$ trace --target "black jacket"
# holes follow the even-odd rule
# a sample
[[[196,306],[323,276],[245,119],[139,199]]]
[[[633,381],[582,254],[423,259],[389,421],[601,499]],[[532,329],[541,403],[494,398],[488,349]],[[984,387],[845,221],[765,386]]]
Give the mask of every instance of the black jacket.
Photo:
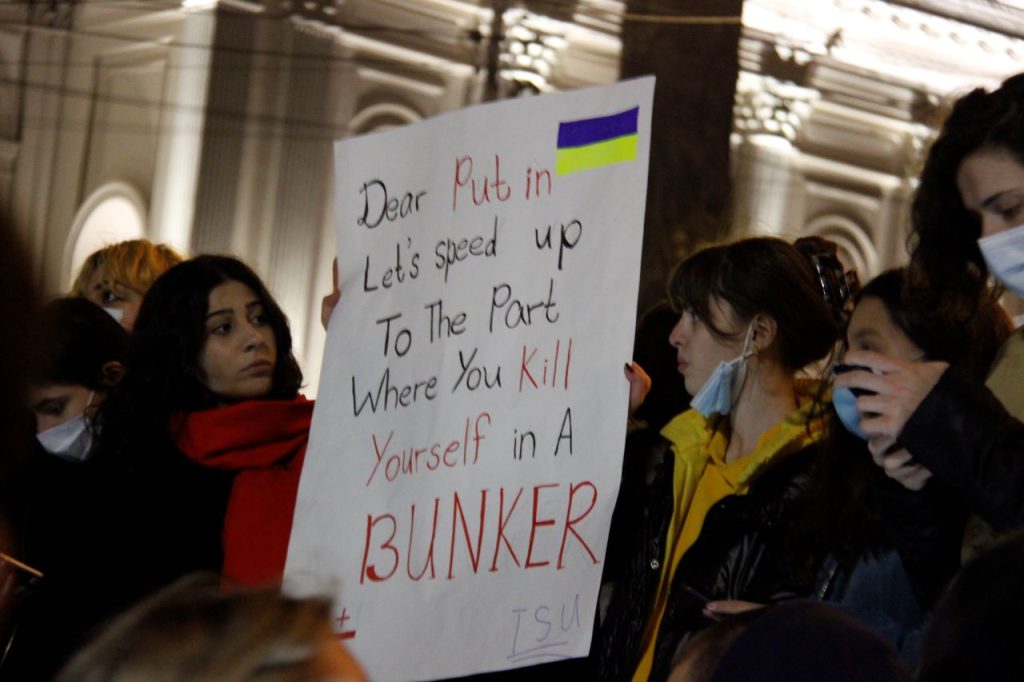
[[[0,493],[21,537],[21,557],[44,574],[20,608],[12,645],[0,665],[0,680],[50,680],[69,657],[99,630],[105,621],[179,577],[196,570],[219,571],[221,562],[220,538],[224,509],[232,480],[227,473],[202,469],[175,450],[155,449],[130,453],[136,462],[130,465],[101,451],[86,463],[70,463],[39,451],[0,484]]]
[[[1010,415],[990,391],[963,371],[950,367],[913,413],[900,434],[899,442],[940,480],[960,495],[971,510],[976,512],[998,531],[1024,525],[1024,423]]]
[[[808,481],[810,466],[820,446],[814,444],[773,464],[752,483],[746,495],[729,496],[716,503],[708,512],[698,539],[681,559],[670,586],[668,601],[658,634],[650,680],[664,680],[668,676],[674,653],[689,635],[711,623],[701,612],[708,599],[741,599],[764,603],[786,593],[807,594],[812,587],[813,575],[805,583],[795,584],[793,565],[806,563],[806,557],[789,557],[784,530],[789,513]],[[673,510],[672,471],[675,456],[668,451],[654,482],[645,514],[645,525],[625,575],[619,581],[602,627],[596,653],[601,680],[630,680],[642,655],[642,640],[647,618],[653,606],[666,549],[668,529]]]

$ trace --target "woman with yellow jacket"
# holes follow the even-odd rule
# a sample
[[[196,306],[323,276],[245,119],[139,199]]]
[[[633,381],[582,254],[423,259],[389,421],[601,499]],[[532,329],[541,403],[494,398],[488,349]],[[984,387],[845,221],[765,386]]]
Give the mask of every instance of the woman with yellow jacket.
[[[790,559],[781,530],[794,501],[800,495],[832,410],[821,401],[820,383],[798,379],[798,372],[830,354],[838,335],[838,318],[826,300],[819,280],[829,279],[828,267],[817,260],[812,264],[789,243],[773,238],[754,238],[701,250],[679,265],[668,290],[681,316],[669,337],[688,391],[695,396],[690,409],[672,420],[662,431],[666,445],[663,463],[653,482],[644,531],[624,579],[619,581],[602,628],[598,656],[601,680],[664,680],[676,651],[689,635],[711,622],[704,606],[711,600],[737,599],[765,602],[783,592],[806,592],[806,585],[792,585]]]

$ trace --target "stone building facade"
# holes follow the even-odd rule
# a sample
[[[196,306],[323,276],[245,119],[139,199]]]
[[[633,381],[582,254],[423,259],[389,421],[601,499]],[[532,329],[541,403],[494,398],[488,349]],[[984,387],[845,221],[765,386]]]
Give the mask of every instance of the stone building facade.
[[[623,28],[631,22],[684,22],[687,2],[667,3],[680,9],[662,15],[638,14],[618,0],[523,1],[501,0],[193,0],[149,2],[32,0],[0,4],[0,206],[11,213],[32,254],[40,285],[48,293],[64,292],[83,257],[103,242],[143,235],[190,252],[230,252],[242,257],[263,273],[291,319],[298,357],[314,393],[324,335],[319,322],[319,298],[328,286],[335,245],[331,180],[332,140],[404,124],[487,99],[528,95],[612,82],[619,78]],[[904,225],[916,164],[944,98],[974,84],[990,86],[1024,66],[1024,14],[1018,2],[970,2],[966,0],[744,0],[731,143],[734,229],[787,235],[822,234],[840,242],[844,257],[868,275],[902,260]],[[679,258],[687,240],[668,240],[668,259]]]

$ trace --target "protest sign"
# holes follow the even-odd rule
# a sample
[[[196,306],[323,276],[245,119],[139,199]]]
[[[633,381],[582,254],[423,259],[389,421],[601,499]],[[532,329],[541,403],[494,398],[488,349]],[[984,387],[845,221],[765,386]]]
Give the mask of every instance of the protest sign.
[[[423,680],[543,663],[587,654],[609,527],[620,475],[629,393],[622,366],[631,357],[647,178],[653,77],[582,91],[500,102],[454,112],[418,124],[335,144],[335,181],[341,300],[330,324],[316,409],[299,491],[286,570],[286,585],[291,591],[336,590],[336,631],[376,680]]]

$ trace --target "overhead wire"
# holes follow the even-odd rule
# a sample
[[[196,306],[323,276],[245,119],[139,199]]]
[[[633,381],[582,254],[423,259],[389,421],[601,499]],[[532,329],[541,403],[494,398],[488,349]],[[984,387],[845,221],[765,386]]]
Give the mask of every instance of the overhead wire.
[[[298,52],[262,49],[257,49],[247,46],[216,45],[176,40],[169,37],[149,38],[84,28],[63,29],[27,24],[16,24],[37,31],[114,40],[143,45],[149,44],[178,49],[243,54],[247,56],[302,58],[314,61],[350,61],[344,57]],[[343,24],[333,24],[324,22],[324,27],[328,30],[335,27],[359,34],[389,34],[447,40],[463,40],[479,44],[490,38],[477,28],[452,31],[441,31],[434,29],[419,29],[351,22]],[[622,17],[628,21],[642,21],[646,23],[690,25],[741,25],[741,17],[703,17],[660,15],[633,15],[627,14]],[[272,20],[278,22],[292,18],[305,19],[299,14],[291,17],[246,17],[245,21],[258,20]],[[54,64],[48,62],[35,62],[27,60],[21,63],[43,66]],[[83,61],[87,65],[91,65],[92,61]],[[505,38],[499,35],[499,41]]]
[[[91,28],[54,28],[42,25],[17,24],[36,31],[120,41],[142,46],[149,45],[167,50],[207,52],[211,58],[198,62],[168,60],[165,66],[166,72],[194,69],[206,71],[211,69],[213,58],[224,57],[216,62],[216,68],[222,73],[238,70],[247,73],[280,71],[299,76],[351,65],[385,67],[397,64],[394,59],[372,57],[365,54],[347,55],[268,49],[257,49],[252,46],[187,42],[168,37],[147,38]],[[140,108],[161,113],[190,113],[200,118],[207,116],[221,124],[233,121],[250,126],[291,129],[287,134],[292,139],[298,134],[293,128],[301,128],[305,131],[297,136],[317,139],[342,133],[338,126],[319,121],[210,108],[208,104],[189,105],[162,99],[149,99],[30,79],[24,77],[0,79],[0,85],[82,99],[98,103]],[[392,34],[480,44],[489,39],[479,28],[445,31],[353,22],[334,24],[328,22],[323,25],[329,29],[335,26],[359,34]],[[719,25],[742,23],[740,16],[696,16],[684,14],[664,14],[606,13],[625,22],[664,24]],[[94,0],[89,7],[117,7],[157,12],[181,9],[181,3],[131,0]],[[68,59],[29,59],[16,62],[24,68],[53,67],[69,70],[97,68],[95,59],[77,61]],[[74,122],[58,116],[19,116],[18,123],[20,128],[66,126]],[[439,71],[438,58],[430,55],[421,62],[400,62],[401,69],[435,73]],[[247,21],[264,20],[279,22],[295,19],[309,19],[301,12],[282,16],[237,15]],[[109,123],[110,128],[131,135],[132,123]],[[90,116],[79,120],[83,129],[97,130]],[[26,5],[16,0],[0,0],[0,6]],[[153,126],[136,126],[140,133],[152,133]],[[236,64],[229,58],[235,55],[245,58],[245,63]],[[212,11],[203,10],[213,21],[219,17]],[[546,3],[564,10],[564,4]],[[534,1],[530,7],[546,4]],[[482,64],[468,64],[480,70]],[[162,122],[159,127],[166,130],[166,124]]]

